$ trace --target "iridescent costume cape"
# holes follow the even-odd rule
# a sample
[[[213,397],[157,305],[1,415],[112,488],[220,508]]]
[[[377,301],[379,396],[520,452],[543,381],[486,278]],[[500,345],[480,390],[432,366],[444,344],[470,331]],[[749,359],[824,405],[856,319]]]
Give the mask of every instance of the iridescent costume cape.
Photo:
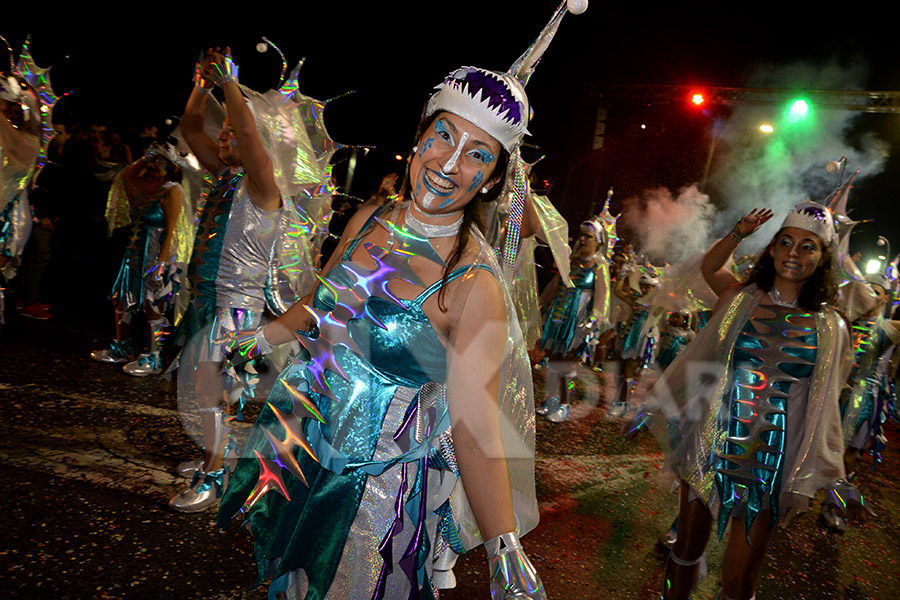
[[[6,279],[10,279],[14,276],[16,267],[31,233],[33,219],[30,204],[28,200],[28,192],[42,148],[39,137],[20,132],[10,126],[0,128],[0,255],[11,259],[2,272]],[[0,115],[3,120],[7,117]]]
[[[889,397],[889,378],[887,374],[890,348],[900,341],[900,333],[892,323],[879,316],[878,318],[860,318],[853,322],[851,334],[854,353],[854,360],[848,383],[850,387],[842,397],[842,409],[844,425],[844,436],[848,446],[857,449],[862,449],[871,440],[881,434],[881,427],[886,401]],[[876,439],[874,448],[876,460],[880,460],[880,453]]]
[[[775,314],[786,320],[762,319],[764,326],[775,334],[770,336],[752,334],[746,328],[765,293],[749,285],[727,306],[721,308],[687,348],[673,362],[651,391],[643,411],[649,413],[647,422],[666,454],[665,475],[675,477],[690,484],[692,495],[706,502],[718,520],[720,536],[730,515],[744,519],[748,529],[759,510],[773,508],[773,519],[790,511],[805,510],[815,492],[844,477],[843,446],[838,398],[850,365],[848,332],[841,316],[828,306],[815,315],[815,347],[809,338],[787,338],[782,332],[795,316],[804,316],[799,308]],[[769,366],[774,362],[797,363],[793,368],[759,367],[757,360]],[[792,375],[804,376],[803,363],[813,366],[807,380]],[[814,365],[809,361],[811,348],[816,348]]]
[[[455,460],[446,399],[447,350],[421,308],[427,298],[441,290],[441,280],[426,287],[408,265],[414,255],[444,264],[427,240],[374,214],[345,252],[340,263],[322,278],[310,312],[316,317],[318,333],[299,336],[311,356],[309,361],[296,360],[283,372],[255,426],[220,505],[219,524],[224,527],[241,511],[253,534],[260,583],[271,575],[270,597],[283,590],[289,598],[405,598],[421,588],[423,598],[434,598],[433,565],[452,566],[455,555],[482,543],[467,502]],[[525,348],[508,292],[503,291],[507,307],[508,340],[500,374],[498,406],[519,534],[537,525],[533,464],[534,432],[533,393]],[[372,271],[349,259],[368,231],[379,225],[392,232],[398,241],[389,248],[363,244],[376,263]],[[482,249],[478,262],[454,270],[449,279],[465,278],[471,270],[489,270],[506,290],[493,250],[474,229],[471,233]],[[402,300],[392,295],[387,283],[399,278],[425,288],[415,299]]]
[[[538,244],[537,238],[544,240],[550,249],[559,271],[560,286],[571,287],[572,283],[569,277],[570,249],[568,243],[568,224],[552,204],[547,196],[531,193],[530,198],[540,229],[536,234],[520,240],[520,246],[516,259],[511,294],[527,346],[531,349],[541,337],[542,332],[539,293],[534,253]],[[607,273],[605,291],[607,303],[598,306],[607,306],[607,310],[602,313],[602,319],[608,319],[609,286]],[[603,294],[595,293],[595,298],[603,298]]]

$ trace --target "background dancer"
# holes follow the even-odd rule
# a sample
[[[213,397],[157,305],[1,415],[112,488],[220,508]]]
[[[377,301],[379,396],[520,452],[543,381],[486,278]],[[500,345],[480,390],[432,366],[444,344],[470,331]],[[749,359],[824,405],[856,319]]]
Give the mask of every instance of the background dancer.
[[[558,423],[568,420],[570,408],[569,399],[569,386],[573,384],[580,353],[588,336],[597,331],[604,332],[608,327],[609,303],[609,271],[606,259],[608,237],[606,230],[598,220],[582,222],[576,246],[572,253],[569,274],[574,287],[561,286],[559,275],[553,279],[541,297],[551,298],[541,338],[541,348],[550,353],[545,387],[546,399],[536,410],[537,414],[544,415],[547,420]]]
[[[656,319],[651,319],[651,308],[642,301],[659,283],[659,271],[648,263],[644,266],[633,265],[630,270],[619,270],[615,291],[617,298],[630,308],[630,314],[617,337],[619,359],[621,363],[621,377],[617,388],[615,401],[608,414],[611,419],[621,418],[627,413],[632,392],[639,379],[643,369],[651,362],[654,350],[654,327]]]
[[[180,284],[177,279],[187,266],[193,235],[193,214],[184,189],[181,184],[182,176],[173,147],[154,143],[143,157],[117,175],[110,192],[107,214],[109,233],[115,228],[133,223],[131,235],[110,296],[114,307],[116,337],[107,349],[93,351],[90,357],[101,362],[124,363],[123,372],[137,377],[162,373],[160,350],[169,323],[166,313]],[[136,357],[131,330],[131,322],[141,304],[146,318],[147,334],[145,342],[146,351]]]
[[[199,406],[204,458],[179,465],[178,472],[194,476],[191,486],[171,499],[170,506],[176,510],[190,512],[203,510],[215,504],[222,491],[225,475],[223,465],[225,438],[222,362],[224,357],[218,340],[224,338],[227,331],[259,327],[265,306],[265,290],[270,256],[278,234],[282,196],[274,178],[273,164],[262,143],[255,119],[238,84],[238,68],[230,56],[230,49],[206,51],[195,72],[195,82],[181,122],[181,133],[203,167],[218,178],[208,193],[201,213],[188,272],[191,288],[191,303],[174,338],[185,342],[178,373],[180,396],[195,397]],[[215,85],[223,89],[227,113],[216,143],[204,132],[207,101]]]
[[[667,562],[663,599],[686,599],[697,579],[713,519],[709,505],[718,504],[717,529],[720,537],[730,522],[731,529],[722,569],[721,599],[747,600],[755,597],[756,579],[777,521],[790,512],[804,510],[817,489],[830,488],[843,498],[847,513],[861,509],[859,491],[845,483],[838,398],[845,374],[839,368],[849,348],[844,320],[826,303],[835,300],[835,230],[829,210],[808,200],[796,206],[761,255],[747,282],[741,284],[725,266],[740,241],[758,228],[771,215],[755,211],[740,221],[730,235],[717,242],[704,257],[703,272],[719,299],[712,320],[672,364],[652,391],[646,407],[651,427],[666,452],[666,468],[680,480],[681,496],[677,539]],[[710,379],[698,387],[697,365],[706,365]]]

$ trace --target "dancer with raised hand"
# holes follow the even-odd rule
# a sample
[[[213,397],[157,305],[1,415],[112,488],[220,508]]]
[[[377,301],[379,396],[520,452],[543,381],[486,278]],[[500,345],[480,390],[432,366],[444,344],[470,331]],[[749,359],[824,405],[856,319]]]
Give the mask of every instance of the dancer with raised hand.
[[[265,149],[253,114],[238,83],[238,66],[231,57],[229,48],[208,50],[195,69],[195,82],[181,122],[182,135],[202,166],[217,178],[206,197],[199,219],[188,275],[191,286],[191,303],[174,337],[185,344],[181,354],[178,375],[179,397],[190,399],[186,410],[199,410],[204,458],[179,465],[179,473],[193,476],[192,485],[171,499],[170,506],[178,511],[191,512],[203,510],[215,504],[224,486],[225,410],[223,395],[225,383],[221,370],[224,358],[219,341],[230,331],[259,327],[266,302],[265,290],[273,247],[278,236],[282,199],[274,174],[273,163]],[[225,97],[226,115],[215,142],[204,131],[208,99],[215,86],[221,87]]]
[[[680,482],[681,496],[677,538],[666,566],[663,599],[686,599],[697,580],[714,517],[719,536],[731,526],[722,568],[720,600],[749,600],[755,597],[756,579],[777,521],[805,508],[817,490],[824,488],[843,501],[844,516],[864,515],[860,493],[845,481],[838,399],[846,374],[849,340],[844,320],[829,304],[835,298],[836,233],[829,209],[808,200],[797,205],[787,216],[777,234],[765,248],[746,282],[738,282],[726,265],[739,243],[772,216],[770,211],[755,211],[737,223],[733,232],[712,246],[701,265],[705,277],[719,298],[710,322],[675,360],[651,392],[643,415],[666,453],[666,471]]]

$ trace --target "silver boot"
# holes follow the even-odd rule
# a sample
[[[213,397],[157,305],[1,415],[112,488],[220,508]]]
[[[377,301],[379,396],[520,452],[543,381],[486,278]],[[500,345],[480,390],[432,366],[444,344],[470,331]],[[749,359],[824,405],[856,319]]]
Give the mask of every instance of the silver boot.
[[[201,470],[203,466],[204,460],[202,457],[195,460],[183,462],[177,465],[176,472],[179,476],[188,477],[193,477],[194,473]]]
[[[227,474],[224,469],[210,472],[199,470],[195,473],[191,486],[170,499],[169,506],[176,511],[190,513],[203,511],[215,505],[221,496],[226,484]]]
[[[123,372],[132,376],[141,377],[152,375],[156,375],[162,373],[162,367],[159,352],[141,353],[137,359],[123,366]]]

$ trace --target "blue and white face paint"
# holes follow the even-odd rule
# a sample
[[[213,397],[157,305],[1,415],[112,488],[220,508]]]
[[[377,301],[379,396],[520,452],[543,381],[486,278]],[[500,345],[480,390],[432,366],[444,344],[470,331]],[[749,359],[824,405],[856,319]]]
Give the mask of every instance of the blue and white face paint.
[[[410,176],[414,196],[418,207],[427,211],[440,214],[450,214],[442,211],[460,209],[480,191],[492,175],[495,158],[501,147],[498,142],[464,118],[448,113],[443,113],[434,120],[431,128],[421,138],[410,165]]]

